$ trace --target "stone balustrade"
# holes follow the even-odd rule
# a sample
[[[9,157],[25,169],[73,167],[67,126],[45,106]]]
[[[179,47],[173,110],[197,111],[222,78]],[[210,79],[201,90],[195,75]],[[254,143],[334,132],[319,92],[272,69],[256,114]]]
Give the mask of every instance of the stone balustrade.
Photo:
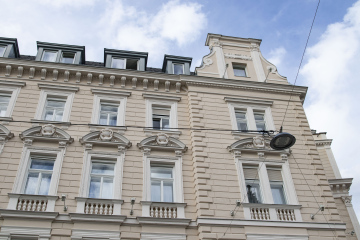
[[[40,195],[19,194],[9,193],[8,195],[10,199],[8,205],[8,209],[24,211],[28,211],[49,212],[54,212],[55,202],[58,198],[58,196]]]
[[[243,203],[244,213],[245,219],[257,220],[266,221],[282,221],[301,222],[302,220],[300,211],[301,205],[290,205],[268,204],[261,204],[247,203]]]
[[[186,203],[161,202],[141,201],[142,207],[142,215],[143,217],[164,218],[185,218],[185,213],[184,209],[186,205]]]
[[[77,202],[77,208],[76,213],[88,214],[105,215],[121,215],[121,205],[123,202],[123,200],[111,199],[84,198],[78,197],[76,198],[75,198]]]

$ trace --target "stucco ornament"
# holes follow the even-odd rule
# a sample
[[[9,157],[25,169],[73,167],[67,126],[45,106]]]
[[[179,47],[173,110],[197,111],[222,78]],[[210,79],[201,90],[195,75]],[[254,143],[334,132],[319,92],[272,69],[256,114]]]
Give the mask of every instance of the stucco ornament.
[[[169,136],[167,134],[163,133],[159,133],[158,135],[157,133],[156,142],[160,145],[167,145],[169,142]]]
[[[253,138],[253,144],[255,148],[264,148],[265,146],[265,142],[264,138],[260,136],[257,136]]]
[[[44,136],[50,136],[55,135],[53,134],[57,131],[56,130],[55,126],[51,124],[46,124],[48,125],[43,125],[41,131],[41,135]]]
[[[100,139],[103,141],[110,141],[113,137],[113,131],[111,129],[107,128],[103,129],[100,132]]]

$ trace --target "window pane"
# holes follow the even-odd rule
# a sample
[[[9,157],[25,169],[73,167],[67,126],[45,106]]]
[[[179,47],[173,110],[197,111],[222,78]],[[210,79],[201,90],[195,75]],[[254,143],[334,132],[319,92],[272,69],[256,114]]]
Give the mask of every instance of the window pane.
[[[111,114],[109,120],[109,124],[108,125],[112,126],[116,126],[117,124],[117,114],[115,115],[116,114]]]
[[[37,160],[33,158],[32,157],[31,166],[30,164],[30,169],[47,170],[53,170],[54,161],[41,160]]]
[[[108,179],[104,178],[103,182],[102,191],[102,196],[100,197],[104,198],[111,199],[113,198],[113,179]]]
[[[126,64],[126,69],[131,69],[136,70],[138,69],[137,65],[138,67],[138,60],[134,59],[127,59]]]
[[[95,177],[91,177],[89,192],[89,198],[99,198],[100,196],[100,190],[101,178]]]
[[[57,61],[56,60],[57,54],[57,52],[48,51],[44,51],[42,58],[42,61],[53,62]]]
[[[55,112],[55,116],[54,121],[62,121],[63,117],[63,113],[65,113],[61,110],[56,110]]]
[[[256,126],[258,131],[261,131],[266,130],[265,122],[261,121],[263,122],[256,122]]]
[[[35,194],[38,182],[38,177],[39,173],[29,173],[28,176],[26,185],[25,190],[25,194]]]
[[[0,117],[4,117],[6,114],[6,113],[10,99],[12,97],[8,96],[0,95]]]
[[[264,119],[264,114],[259,113],[255,113],[254,116],[255,120],[259,120],[263,121]]]
[[[100,115],[99,124],[102,125],[107,125],[107,120],[108,114],[104,113],[101,113]]]
[[[169,127],[169,118],[163,118],[162,121],[162,129],[169,129],[170,125]]]
[[[172,172],[173,168],[165,167],[152,167],[151,170],[151,178],[172,178]]]
[[[38,194],[41,195],[47,195],[49,190],[51,179],[52,174],[44,174],[43,172],[41,182],[40,181],[40,186]]]
[[[252,183],[255,181],[247,181],[246,184],[247,192],[249,203],[261,203],[260,190],[259,184],[255,183]]]
[[[125,69],[125,59],[112,58],[112,62],[111,67],[114,68]]]
[[[151,184],[151,201],[153,201],[160,202],[161,200],[161,184],[160,182],[152,181]]]
[[[247,122],[241,121],[237,121],[238,130],[248,130],[247,127]]]
[[[246,77],[246,75],[245,66],[239,65],[233,65],[234,75],[237,76]]]
[[[63,52],[62,55],[61,62],[64,63],[68,63],[70,64],[74,63],[75,53]]]
[[[184,74],[183,70],[183,66],[185,65],[182,64],[173,64],[174,68],[174,74],[180,75],[178,74]]]
[[[60,108],[64,108],[65,104],[65,101],[61,100],[62,99],[58,100],[49,100],[48,98],[47,103],[47,107]]]
[[[281,185],[271,185],[271,189],[274,202],[274,204],[286,204],[284,194],[283,186]]]
[[[104,112],[108,112],[117,113],[118,107],[116,106],[111,105],[101,104],[101,111]]]
[[[4,46],[0,46],[0,57],[3,57],[5,52],[6,47]]]
[[[156,129],[160,129],[160,125],[161,119],[159,118],[153,118],[153,128]]]
[[[90,172],[96,174],[100,174],[113,175],[114,173],[114,164],[107,164],[97,163],[93,163],[92,166],[92,172]]]
[[[163,201],[166,202],[173,202],[173,183],[171,182],[164,182],[163,185]]]
[[[47,120],[52,121],[53,119],[54,110],[53,109],[51,110],[46,110],[44,118],[44,120]]]

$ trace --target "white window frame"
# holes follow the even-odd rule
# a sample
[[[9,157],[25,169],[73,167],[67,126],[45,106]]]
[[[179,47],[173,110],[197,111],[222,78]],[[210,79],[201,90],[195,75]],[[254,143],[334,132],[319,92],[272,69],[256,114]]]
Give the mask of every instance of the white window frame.
[[[59,61],[60,63],[64,63],[62,61],[64,53],[66,54],[69,53],[73,53],[74,55],[74,56],[72,64],[76,63],[75,62],[75,61],[77,54],[76,52],[68,51],[61,51],[61,55]]]
[[[101,103],[109,103],[113,104],[114,103],[118,104],[118,110],[117,121],[116,126],[109,125],[105,125],[111,127],[121,126],[125,126],[125,117],[126,107],[127,97],[125,96],[118,96],[108,95],[98,94],[94,94],[93,112],[92,115],[91,123],[94,124],[99,124],[100,117]]]
[[[183,183],[182,168],[182,157],[160,156],[150,156],[144,155],[144,167],[143,200],[146,201],[152,201],[151,198],[151,166],[164,166],[173,167],[173,203],[184,203]]]
[[[233,75],[236,77],[248,77],[247,66],[246,64],[233,62],[232,65],[233,71]],[[239,66],[244,67],[245,76],[241,76],[235,75],[235,70],[234,72],[235,68],[234,70],[234,65],[238,65]]]
[[[167,131],[177,131],[178,125],[177,106],[177,102],[172,99],[171,100],[167,100],[166,98],[162,100],[160,99],[155,99],[147,98],[146,101],[146,119],[145,126],[149,128],[153,128],[153,105],[168,108],[170,108],[170,114],[169,125],[170,129],[164,129]],[[157,129],[155,130],[160,130],[161,132],[161,129]]]
[[[124,154],[120,153],[113,153],[97,152],[85,150],[83,161],[83,166],[81,182],[79,192],[79,197],[85,198],[89,198],[89,192],[92,164],[93,161],[99,162],[104,161],[104,163],[111,163],[115,164],[114,168],[113,195],[113,199],[121,199],[122,193],[122,182],[123,170]]]
[[[225,96],[225,101],[229,102],[228,103],[228,108],[229,108],[232,127],[233,130],[239,130],[237,125],[237,121],[235,113],[235,109],[246,110],[246,115],[248,130],[252,131],[256,131],[257,130],[256,123],[254,115],[254,112],[259,111],[265,112],[264,113],[264,117],[266,129],[266,131],[275,130],[275,126],[273,120],[270,106],[273,102],[261,101],[255,101],[242,99],[238,99],[226,98]]]
[[[113,199],[114,192],[114,188],[115,182],[114,183],[115,177],[115,170],[116,162],[99,159],[92,159],[90,165],[90,172],[89,183],[88,196],[90,199],[90,191],[91,179],[92,177],[96,177],[101,178],[100,187],[100,193],[102,193],[103,187],[103,183],[104,179],[112,179],[113,188],[112,197],[109,199]],[[96,165],[97,163],[104,164],[113,165],[114,167],[114,171],[113,175],[100,174],[92,173],[93,166],[94,162]],[[100,195],[101,197],[101,194]]]
[[[185,67],[183,63],[178,63],[174,62],[173,64],[172,62],[172,71],[174,75],[175,73],[175,65],[182,65],[183,73],[181,74],[177,74],[180,75],[184,75],[185,73]]]
[[[41,155],[45,156],[48,155],[56,157],[54,164],[52,176],[49,189],[48,196],[53,196],[57,195],[57,192],[63,159],[65,153],[65,149],[45,148],[32,147],[24,146],[18,169],[17,175],[15,180],[13,188],[12,193],[24,194],[25,187],[28,175],[28,171],[30,166],[31,160],[31,155]]]
[[[65,99],[64,114],[61,122],[69,122],[70,118],[71,110],[75,94],[75,91],[79,90],[78,89],[73,91],[67,91],[68,89],[61,90],[61,86],[51,86],[51,88],[58,88],[58,90],[48,89],[44,85],[44,89],[39,83],[39,87],[42,88],[40,93],[39,102],[36,111],[35,117],[33,117],[37,120],[39,120],[48,121],[43,119],[45,112],[46,103],[48,98],[61,98]]]
[[[7,49],[7,45],[0,45],[0,47],[4,47],[4,52],[1,56],[0,54],[0,57],[3,57],[5,54]]]
[[[115,68],[115,67],[112,66],[113,59],[123,59],[125,61],[124,68],[116,68],[117,69],[128,69],[126,68],[127,66],[127,60],[128,60],[127,58],[123,58],[114,56],[115,57],[111,57],[111,65],[110,63],[111,68]],[[140,62],[138,58],[137,63],[137,69],[135,70],[139,70],[139,62]]]
[[[2,86],[0,82],[0,95],[1,93],[3,94],[10,95],[10,99],[8,105],[5,115],[5,116],[0,117],[0,118],[7,117],[11,117],[15,106],[16,101],[20,92],[20,87]]]
[[[164,201],[163,200],[164,196],[164,192],[163,188],[164,182],[171,182],[172,184],[172,190],[173,194],[172,198],[174,201],[174,167],[171,165],[163,165],[151,164],[150,167],[150,186],[153,180],[153,179],[158,181],[159,182],[160,182],[161,189],[160,194],[160,198],[161,198],[160,202],[166,202]],[[151,169],[154,168],[171,168],[172,174],[172,178],[152,178],[151,175]],[[151,195],[151,192],[150,193]]]
[[[44,58],[45,52],[52,52],[56,53],[56,57],[54,62],[57,62],[58,61],[59,51],[60,50],[54,50],[44,49],[42,53],[41,60],[42,61],[47,62],[49,61],[45,61],[43,60]]]

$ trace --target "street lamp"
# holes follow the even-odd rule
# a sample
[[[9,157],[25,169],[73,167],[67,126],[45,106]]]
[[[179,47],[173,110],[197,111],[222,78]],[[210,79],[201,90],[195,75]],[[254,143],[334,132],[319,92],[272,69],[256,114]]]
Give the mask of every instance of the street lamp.
[[[282,132],[282,128],[281,126],[280,131],[270,142],[270,147],[275,150],[282,150],[287,149],[291,147],[295,144],[296,140],[296,138],[292,135],[288,133],[284,132]]]

